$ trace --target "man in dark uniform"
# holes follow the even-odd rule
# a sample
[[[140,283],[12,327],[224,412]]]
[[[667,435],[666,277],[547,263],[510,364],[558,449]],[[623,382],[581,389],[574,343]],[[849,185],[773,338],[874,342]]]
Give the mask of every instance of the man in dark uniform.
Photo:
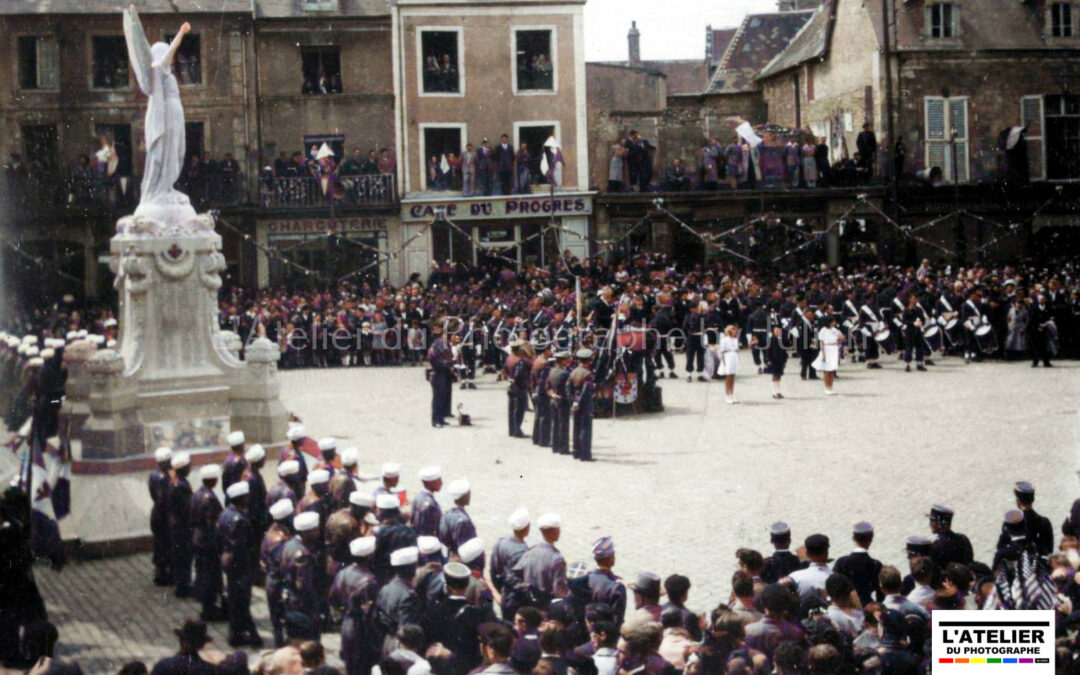
[[[213,491],[221,475],[220,465],[211,464],[203,466],[200,470],[202,486],[192,497],[191,504],[192,545],[194,550],[195,566],[194,596],[202,605],[200,617],[203,621],[212,622],[226,619],[226,614],[220,603],[223,584],[220,562],[221,547],[216,534],[217,521],[223,510],[221,502]]]
[[[250,494],[248,500],[248,516],[252,526],[254,542],[261,542],[263,537],[271,522],[267,489],[261,471],[265,463],[266,455],[265,449],[259,444],[253,444],[246,450],[244,458],[249,466],[241,479],[249,484]]]
[[[335,438],[331,437],[327,437],[318,440],[318,447],[320,452],[321,458],[316,464],[315,469],[322,469],[327,471],[332,478],[337,469],[334,464],[337,454],[337,443]]]
[[[570,374],[571,354],[567,351],[562,351],[555,354],[556,362],[548,374],[546,385],[552,421],[552,451],[556,454],[570,454],[569,444],[570,432],[570,418],[571,400],[566,391],[566,384]]]
[[[444,567],[446,595],[437,599],[427,612],[423,626],[425,635],[430,643],[441,643],[450,654],[439,659],[439,672],[451,675],[465,675],[481,665],[481,659],[478,629],[481,624],[496,620],[490,610],[471,603],[466,595],[471,576],[469,568],[460,563],[452,562]]]
[[[676,326],[675,316],[670,293],[660,293],[657,297],[658,307],[649,324],[649,329],[656,341],[653,356],[658,374],[658,378],[663,378],[665,365],[669,372],[668,377],[673,378],[677,377],[674,357],[671,348],[672,333]]]
[[[1054,551],[1054,539],[1053,528],[1049,519],[1037,513],[1033,507],[1035,495],[1035,490],[1030,482],[1017,482],[1014,487],[1014,492],[1017,507],[1022,514],[1026,537],[1040,555],[1048,556]],[[1009,543],[1009,533],[1004,525],[996,547],[1000,549]]]
[[[448,487],[448,491],[454,500],[454,506],[443,514],[438,530],[439,539],[447,548],[450,554],[456,554],[460,545],[476,536],[476,530],[471,518],[464,508],[470,504],[471,496],[471,487],[466,479],[460,479],[452,482]]]
[[[192,546],[191,507],[192,491],[187,479],[190,472],[190,455],[186,452],[176,452],[169,463],[173,471],[173,477],[167,492],[168,526],[171,548],[171,566],[175,588],[174,595],[178,598],[186,598],[191,596]]]
[[[970,565],[973,559],[973,551],[970,541],[965,535],[952,531],[951,524],[954,513],[952,509],[941,505],[933,505],[931,512],[928,516],[931,530],[936,536],[930,551],[918,553],[921,555],[927,555],[932,558],[939,568],[943,569],[951,563]]]
[[[978,289],[970,289],[968,299],[960,306],[960,318],[964,331],[964,344],[965,364],[973,360],[982,361],[982,354],[978,347],[975,336],[975,331],[981,323],[983,317],[980,305],[980,293]]]
[[[280,482],[271,487],[267,495],[267,504],[272,505],[282,499],[289,499],[295,506],[304,495],[305,491],[305,482],[300,476],[300,462],[292,460],[279,463],[277,471]]]
[[[1041,293],[1037,297],[1036,302],[1029,306],[1029,318],[1027,326],[1029,347],[1032,357],[1032,367],[1037,367],[1040,359],[1045,367],[1051,367],[1050,358],[1052,354],[1051,348],[1052,330],[1050,324],[1055,320],[1052,308],[1047,305],[1046,296]]]
[[[154,455],[158,468],[151,472],[149,479],[149,491],[153,503],[150,519],[153,547],[154,584],[160,586],[168,586],[174,583],[171,566],[171,557],[168,515],[168,492],[171,479],[170,471],[173,453],[169,447],[160,447],[155,450]]]
[[[252,524],[247,515],[250,493],[250,483],[240,480],[230,486],[226,492],[230,503],[218,518],[216,525],[216,535],[221,544],[221,567],[227,580],[226,597],[229,628],[228,642],[231,647],[248,646],[261,648],[263,644],[251,615],[250,602],[256,567],[255,548],[260,540],[255,539]]]
[[[228,436],[227,441],[230,447],[230,453],[225,459],[222,466],[222,490],[226,494],[225,505],[230,504],[227,496],[228,488],[233,484],[241,480],[244,473],[247,469],[248,465],[244,457],[245,449],[245,436],[243,431],[233,431]]]
[[[391,556],[393,551],[417,545],[417,536],[415,532],[404,520],[400,511],[400,502],[396,496],[392,494],[386,493],[376,496],[376,506],[380,522],[375,531],[376,540],[376,549],[373,561],[374,572],[380,583],[385,583],[390,579],[391,571]]]
[[[492,583],[502,596],[502,616],[513,617],[519,607],[518,599],[513,592],[518,584],[518,578],[514,571],[515,566],[529,549],[525,540],[528,536],[531,523],[528,511],[523,507],[514,511],[508,518],[508,523],[513,531],[512,535],[502,537],[495,542],[489,561],[489,576]]]
[[[321,637],[319,617],[323,599],[319,597],[318,580],[319,557],[316,552],[321,538],[318,512],[301,512],[293,517],[293,528],[297,535],[287,541],[281,551],[281,569],[287,638],[294,640],[312,640],[319,641]]]
[[[419,476],[422,482],[423,488],[413,500],[410,524],[418,536],[437,536],[442,515],[442,511],[435,496],[442,488],[441,466],[431,465],[421,469]]]
[[[419,557],[418,550],[415,545],[395,550],[390,555],[390,566],[393,576],[391,580],[380,588],[372,607],[373,615],[372,627],[380,632],[383,639],[383,652],[387,653],[393,646],[393,641],[398,629],[405,624],[421,625],[423,619],[422,604],[413,587],[413,582]]]
[[[913,567],[918,560],[925,558],[932,561],[933,542],[929,538],[922,535],[912,535],[907,538],[905,548],[906,556],[909,562],[909,573],[903,577],[901,584],[901,594],[907,596],[915,588],[916,584]],[[934,563],[934,567],[940,570]]]
[[[927,353],[925,342],[922,335],[922,313],[918,306],[918,296],[913,293],[908,298],[908,303],[902,314],[903,330],[903,343],[904,347],[903,356],[906,365],[905,372],[911,372],[911,359],[915,358],[918,371],[926,371],[924,364]]]
[[[769,526],[770,540],[774,548],[773,554],[764,560],[764,568],[760,576],[765,583],[776,583],[782,578],[789,576],[792,572],[807,567],[806,563],[802,562],[796,554],[790,551],[791,539],[791,532],[789,526],[783,522],[776,522]]]
[[[621,626],[625,618],[627,599],[626,586],[621,577],[613,573],[612,569],[615,563],[615,547],[611,537],[602,537],[593,543],[592,550],[597,567],[588,573],[585,580],[589,595],[589,603],[604,603],[611,607],[616,625]]]
[[[532,364],[530,376],[529,390],[533,401],[535,413],[533,422],[532,439],[533,444],[542,447],[551,447],[551,437],[550,400],[547,393],[547,380],[551,367],[552,358],[550,358],[552,347],[549,345],[538,353]]]
[[[874,532],[870,523],[864,522],[854,524],[852,537],[855,547],[852,553],[837,560],[833,566],[833,571],[842,574],[849,579],[858,594],[863,607],[874,601],[880,602],[883,598],[879,584],[879,576],[883,564],[870,556],[868,550],[873,540]]]
[[[282,552],[286,543],[294,536],[290,526],[296,509],[289,499],[283,499],[271,505],[269,512],[273,522],[262,539],[260,549],[260,565],[265,577],[265,588],[275,647],[283,647],[285,640],[285,616],[283,599],[284,581],[282,563]]]
[[[342,616],[340,656],[345,664],[347,675],[369,675],[373,662],[377,656],[373,651],[366,621],[366,612],[375,600],[378,589],[377,581],[370,568],[370,559],[375,550],[375,537],[370,536],[353,539],[349,546],[352,562],[337,573],[330,591],[329,602],[331,609]]]
[[[310,492],[303,497],[297,505],[297,513],[309,511],[318,513],[321,531],[325,529],[326,521],[331,511],[331,505],[328,496],[330,474],[324,469],[312,470],[309,476]]]
[[[816,335],[815,314],[813,310],[807,309],[801,313],[797,311],[793,317],[793,323],[798,329],[798,336],[796,340],[796,351],[800,359],[800,375],[803,380],[814,380],[818,379],[816,371],[812,365],[818,354],[818,348]],[[805,299],[801,303],[805,306]]]
[[[510,437],[519,438],[526,438],[521,428],[525,413],[528,407],[529,382],[532,362],[527,356],[525,350],[525,342],[518,337],[510,342],[511,354],[507,360],[504,369],[505,375],[508,382],[508,428]]]
[[[298,462],[297,480],[301,483],[306,482],[308,471],[303,449],[304,444],[307,440],[304,427],[299,425],[288,428],[287,437],[291,444],[283,450],[279,458],[279,476],[282,475],[280,471],[281,466],[287,462],[292,461]],[[304,492],[302,490],[295,495],[298,500]]]
[[[432,332],[435,337],[427,355],[431,370],[432,408],[431,422],[433,427],[440,428],[446,426],[445,419],[452,416],[452,393],[454,357],[451,347],[443,335],[443,323],[438,321],[432,325]]]
[[[592,436],[594,379],[591,370],[593,351],[587,348],[577,351],[578,366],[571,372],[566,385],[566,394],[571,402],[571,412],[573,419],[573,455],[575,459],[588,462],[594,461],[591,450]]]
[[[769,322],[767,308],[764,303],[759,303],[748,316],[747,321],[750,337],[750,342],[752,357],[759,374],[763,373],[764,363],[763,354],[769,341]]]

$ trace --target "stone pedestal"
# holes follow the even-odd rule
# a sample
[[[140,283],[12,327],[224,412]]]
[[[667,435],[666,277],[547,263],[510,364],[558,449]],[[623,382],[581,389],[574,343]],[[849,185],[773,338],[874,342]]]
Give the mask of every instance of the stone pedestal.
[[[73,502],[93,498],[107,512],[65,526],[65,536],[98,542],[140,536],[148,531],[149,500],[146,494],[145,471],[153,467],[152,452],[160,445],[191,452],[195,463],[216,459],[225,450],[229,431],[243,430],[249,443],[273,444],[284,441],[288,414],[280,401],[277,365],[280,355],[276,346],[263,338],[249,345],[244,362],[238,358],[242,343],[234,333],[219,331],[217,320],[217,295],[226,261],[220,252],[221,240],[207,214],[178,222],[175,218],[156,220],[138,212],[119,221],[110,248],[120,301],[119,336],[116,350],[99,350],[87,359],[76,350],[71,359],[73,380],[66,411],[73,422],[83,414],[85,421],[72,443],[76,473],[84,474],[73,483]]]
[[[68,345],[64,350],[62,359],[67,373],[65,394],[60,413],[61,429],[69,429],[73,438],[80,437],[83,426],[90,415],[89,400],[91,388],[91,377],[86,368],[86,364],[96,351],[96,346],[84,339]]]

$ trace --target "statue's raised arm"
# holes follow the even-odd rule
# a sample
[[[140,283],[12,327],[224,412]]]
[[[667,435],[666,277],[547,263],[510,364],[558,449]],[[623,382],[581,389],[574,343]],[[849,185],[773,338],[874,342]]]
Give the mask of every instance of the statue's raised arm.
[[[192,29],[188,23],[183,24],[171,44],[160,42],[149,44],[135,8],[124,10],[123,25],[130,59],[140,90],[148,96],[148,103],[145,121],[145,139],[146,155],[139,206],[133,215],[155,223],[155,229],[178,231],[190,228],[195,219],[195,213],[187,196],[173,188],[180,176],[185,155],[185,123],[178,82],[172,72],[172,62],[183,38]]]

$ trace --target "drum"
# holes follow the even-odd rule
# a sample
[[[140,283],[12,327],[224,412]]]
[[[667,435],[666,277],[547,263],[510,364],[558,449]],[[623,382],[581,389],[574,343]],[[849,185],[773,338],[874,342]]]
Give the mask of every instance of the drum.
[[[935,324],[931,324],[926,327],[922,333],[923,338],[930,351],[933,352],[940,350],[942,346],[942,334],[939,326]]]
[[[952,331],[959,323],[959,319],[955,317],[948,320],[944,323],[944,327],[945,331]]]
[[[996,340],[992,326],[988,324],[984,324],[975,329],[975,338],[979,351],[985,354],[992,354],[996,349]]]
[[[618,333],[618,345],[622,348],[632,351],[645,351],[646,329],[642,328],[631,328],[627,330],[623,330]]]
[[[886,354],[892,354],[895,350],[895,344],[892,333],[886,324],[879,321],[872,336]]]

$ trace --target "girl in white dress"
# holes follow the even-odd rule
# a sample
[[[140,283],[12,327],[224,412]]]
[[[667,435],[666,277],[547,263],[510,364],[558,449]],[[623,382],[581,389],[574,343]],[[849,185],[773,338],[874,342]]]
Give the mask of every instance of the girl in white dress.
[[[818,331],[819,354],[812,367],[824,374],[825,394],[830,396],[837,394],[833,389],[834,376],[839,364],[840,348],[845,339],[843,333],[836,328],[837,320],[833,314],[826,319],[826,325]]]
[[[731,404],[738,403],[734,398],[734,385],[735,377],[738,371],[739,359],[739,342],[735,326],[730,324],[725,329],[718,346],[720,361],[717,374],[723,376],[725,380],[726,403]]]

